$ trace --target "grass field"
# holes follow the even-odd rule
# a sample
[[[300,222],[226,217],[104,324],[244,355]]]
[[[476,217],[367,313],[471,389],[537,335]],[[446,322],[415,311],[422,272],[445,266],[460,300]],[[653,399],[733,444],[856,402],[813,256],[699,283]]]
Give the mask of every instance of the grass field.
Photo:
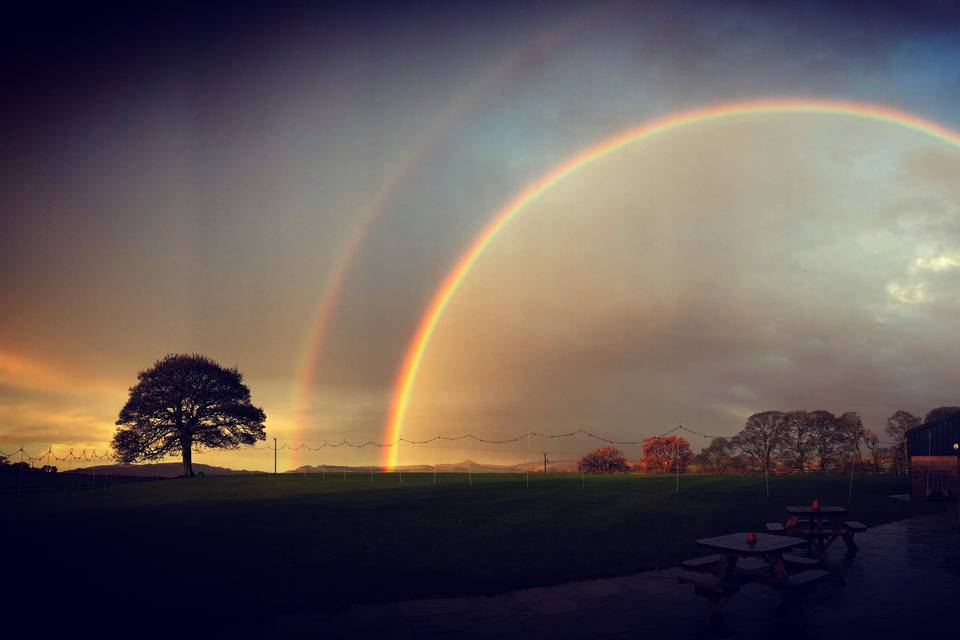
[[[825,504],[846,504],[849,477],[775,477],[770,480],[772,499],[764,498],[762,478],[682,476],[677,496],[673,477],[587,476],[583,487],[577,475],[531,475],[529,489],[523,475],[474,475],[470,487],[464,475],[441,475],[435,487],[433,474],[405,474],[401,485],[396,474],[360,475],[346,478],[293,475],[172,480],[68,494],[37,495],[0,501],[6,568],[24,580],[25,607],[34,596],[57,600],[68,586],[63,604],[80,613],[101,609],[131,612],[177,598],[197,603],[196,615],[226,608],[242,610],[251,624],[284,613],[334,609],[355,602],[491,593],[529,586],[624,574],[675,563],[699,553],[694,538],[745,530],[760,530],[766,520],[783,520],[785,504],[807,503],[816,496]],[[871,526],[924,513],[924,505],[891,499],[888,495],[908,491],[904,482],[889,476],[856,477],[851,515]],[[944,508],[942,504],[930,503],[926,512]]]

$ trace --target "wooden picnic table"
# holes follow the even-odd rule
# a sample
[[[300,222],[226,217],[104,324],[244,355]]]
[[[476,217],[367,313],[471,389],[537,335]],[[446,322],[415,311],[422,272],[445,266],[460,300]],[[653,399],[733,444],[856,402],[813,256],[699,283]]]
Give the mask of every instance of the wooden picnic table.
[[[788,605],[803,618],[799,605],[799,596],[804,590],[828,575],[826,571],[809,569],[792,574],[788,573],[783,556],[795,547],[806,544],[806,539],[782,535],[756,533],[756,542],[747,543],[747,531],[732,534],[695,540],[699,545],[719,553],[719,559],[713,574],[697,574],[693,572],[686,572],[680,576],[680,580],[694,585],[696,593],[706,597],[706,620],[708,624],[712,623],[731,596],[738,591],[740,585],[746,583],[758,583],[780,589]],[[750,568],[738,569],[738,563],[742,558],[747,565],[746,559],[762,559],[766,564],[752,562]]]
[[[757,542],[751,544],[746,541],[747,532],[731,534],[696,540],[697,544],[720,553],[720,562],[717,574],[721,579],[729,578],[735,570],[738,559],[742,557],[750,557],[761,558],[767,561],[775,578],[784,579],[787,575],[782,555],[797,546],[806,543],[804,539],[760,533],[756,533]]]
[[[848,549],[849,554],[856,553],[857,547],[853,538],[854,533],[865,528],[859,523],[846,522],[847,508],[840,506],[821,506],[815,510],[812,506],[786,506],[786,511],[791,515],[784,529],[787,535],[792,536],[803,537],[807,543],[808,547],[821,557],[829,546],[838,538],[842,538]]]

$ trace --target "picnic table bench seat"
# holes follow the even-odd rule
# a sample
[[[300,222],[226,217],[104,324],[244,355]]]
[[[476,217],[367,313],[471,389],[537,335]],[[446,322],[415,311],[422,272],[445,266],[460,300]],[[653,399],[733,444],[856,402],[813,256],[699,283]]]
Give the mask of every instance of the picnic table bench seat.
[[[685,560],[681,564],[682,567],[687,570],[698,571],[704,571],[712,569],[720,560],[720,554],[712,554],[706,556]]]
[[[720,554],[713,554],[683,561],[680,565],[685,569],[695,571],[713,571],[720,561]],[[739,570],[753,571],[762,569],[768,566],[762,559],[756,558],[741,558],[735,567]]]
[[[868,527],[862,523],[858,521],[845,521],[845,524],[850,531],[856,533],[861,533],[867,531]]]
[[[782,596],[784,606],[793,619],[802,625],[806,625],[806,618],[802,603],[805,597],[815,589],[816,585],[831,575],[828,571],[817,569],[809,569],[787,576],[783,582],[771,583],[773,587],[779,590]]]
[[[683,561],[681,565],[685,570],[701,572],[713,572],[720,561],[720,554],[712,554]],[[755,572],[769,570],[769,564],[761,558],[740,558],[736,566],[738,570]],[[793,553],[788,553],[781,556],[787,565],[807,567],[814,567],[821,564],[820,560]]]
[[[783,555],[783,561],[789,565],[793,565],[811,567],[819,566],[822,562],[818,559],[794,553],[788,553]]]
[[[835,532],[834,528],[829,526],[822,526],[824,527],[811,530],[804,528],[789,529],[789,535],[796,537],[817,537],[832,536]],[[844,529],[840,529],[836,533],[841,534]]]
[[[785,533],[789,529],[800,527],[808,527],[810,524],[810,518],[801,516],[791,516],[792,523],[789,519],[786,525],[779,522],[769,522],[765,523],[766,530],[771,533]]]
[[[733,580],[724,580],[715,575],[708,573],[692,571],[680,571],[677,576],[678,582],[694,585],[698,593],[702,591],[718,595],[729,595],[738,591],[741,586],[740,582]]]
[[[693,585],[695,595],[705,598],[705,621],[708,626],[712,624],[732,595],[739,591],[742,581],[723,579],[713,573],[692,571],[681,571],[677,576],[678,582]]]
[[[694,571],[713,571],[720,561],[720,554],[709,555],[683,561],[681,565],[684,569]],[[741,558],[736,565],[737,570],[752,571],[757,571],[766,569],[770,566],[762,558]]]
[[[812,587],[819,582],[830,576],[830,572],[820,569],[808,569],[788,576],[783,583],[773,583],[778,588],[790,591],[797,591],[807,589]]]

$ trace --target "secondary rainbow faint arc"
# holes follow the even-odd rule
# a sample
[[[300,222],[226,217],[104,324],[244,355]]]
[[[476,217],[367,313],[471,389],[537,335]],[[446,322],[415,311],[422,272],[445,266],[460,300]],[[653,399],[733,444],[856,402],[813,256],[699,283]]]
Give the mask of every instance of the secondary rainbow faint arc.
[[[298,445],[301,441],[305,426],[304,414],[315,383],[320,358],[334,313],[340,301],[349,272],[359,253],[369,231],[399,190],[422,165],[431,150],[454,123],[465,115],[478,100],[538,55],[551,50],[580,30],[590,28],[615,16],[618,11],[628,5],[624,2],[616,1],[591,8],[555,29],[548,30],[539,37],[528,40],[522,47],[505,55],[490,71],[479,78],[467,91],[456,98],[438,119],[434,121],[412,151],[397,167],[357,217],[344,248],[334,261],[334,265],[321,289],[321,297],[299,359],[297,380],[293,400],[293,434]],[[299,449],[295,448],[290,455],[294,466],[298,465]]]
[[[340,301],[349,272],[359,253],[369,231],[397,193],[414,173],[420,168],[431,150],[454,123],[468,112],[471,106],[488,90],[506,77],[514,66],[522,62],[533,48],[529,45],[506,57],[468,91],[456,99],[440,118],[435,120],[413,150],[393,172],[358,216],[344,249],[337,258],[327,280],[321,289],[322,294],[300,361],[298,380],[293,401],[294,438],[301,441],[305,426],[304,414],[315,383],[320,358],[334,313]],[[295,467],[298,463],[298,454],[296,449],[291,457]]]
[[[661,117],[614,135],[569,158],[519,192],[475,237],[434,293],[407,348],[401,369],[395,383],[391,408],[384,438],[386,442],[394,442],[400,437],[419,368],[434,331],[449,303],[472,268],[486,248],[507,225],[530,204],[565,178],[588,165],[630,145],[670,131],[692,125],[732,118],[768,114],[814,114],[847,116],[892,124],[921,133],[960,148],[960,133],[915,115],[884,106],[858,102],[803,99],[760,99],[708,106]],[[398,464],[399,447],[393,446],[384,450],[384,465],[390,468]]]

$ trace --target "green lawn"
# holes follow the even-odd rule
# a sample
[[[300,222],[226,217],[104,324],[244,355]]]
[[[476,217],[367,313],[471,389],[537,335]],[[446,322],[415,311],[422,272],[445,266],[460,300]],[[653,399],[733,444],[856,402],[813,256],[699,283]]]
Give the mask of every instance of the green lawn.
[[[206,594],[210,602],[227,602],[263,619],[278,613],[332,609],[354,602],[465,594],[489,594],[522,587],[625,574],[675,563],[699,553],[695,538],[746,530],[761,530],[766,520],[784,520],[784,504],[808,504],[815,496],[824,504],[847,504],[848,477],[775,477],[770,480],[772,499],[764,498],[762,478],[682,476],[677,496],[674,477],[596,476],[580,481],[579,476],[531,474],[529,489],[523,475],[474,475],[471,487],[465,475],[441,475],[435,487],[433,474],[405,474],[401,485],[396,474],[360,475],[347,478],[296,475],[172,480],[69,494],[34,495],[0,502],[7,565],[40,589],[51,581],[81,581],[76,595],[106,602],[127,598],[130,605],[184,591]],[[851,516],[872,526],[944,508],[942,504],[923,505],[890,499],[888,495],[908,491],[904,482],[889,476],[855,478]],[[117,585],[132,585],[119,595]]]

